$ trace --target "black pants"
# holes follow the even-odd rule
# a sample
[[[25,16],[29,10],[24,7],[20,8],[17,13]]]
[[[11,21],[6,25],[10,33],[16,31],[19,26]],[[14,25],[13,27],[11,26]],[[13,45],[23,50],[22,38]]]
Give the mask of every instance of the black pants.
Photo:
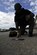
[[[25,26],[23,22],[22,23],[16,22],[15,25],[16,23],[16,28],[19,33],[19,35],[23,35],[25,31]],[[20,27],[20,28],[19,29],[19,27]]]
[[[16,27],[20,35],[23,34],[24,34],[26,26],[29,25],[29,35],[32,35],[33,33],[34,23],[34,19],[27,21],[23,23],[23,21],[21,25],[19,22],[16,22]],[[19,29],[19,27],[20,27],[20,28]]]
[[[29,35],[33,35],[33,31],[35,22],[34,23],[34,18],[26,22],[25,23],[25,28],[28,24],[29,26]]]

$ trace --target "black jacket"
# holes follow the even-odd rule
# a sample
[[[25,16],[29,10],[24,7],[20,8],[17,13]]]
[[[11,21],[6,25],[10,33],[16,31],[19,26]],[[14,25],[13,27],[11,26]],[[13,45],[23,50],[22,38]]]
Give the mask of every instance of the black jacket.
[[[22,23],[26,21],[26,16],[28,15],[32,16],[30,18],[30,20],[33,19],[34,15],[31,11],[27,10],[28,9],[21,8],[20,10],[15,12],[15,17],[14,21],[17,22],[21,23],[22,21]],[[27,17],[27,19],[28,19],[28,18]]]

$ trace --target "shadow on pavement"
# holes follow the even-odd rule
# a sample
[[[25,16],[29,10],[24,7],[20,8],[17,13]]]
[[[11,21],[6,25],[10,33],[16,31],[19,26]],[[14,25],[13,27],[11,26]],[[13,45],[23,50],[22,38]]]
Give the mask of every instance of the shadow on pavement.
[[[36,37],[37,37],[37,33],[34,33],[33,36]]]

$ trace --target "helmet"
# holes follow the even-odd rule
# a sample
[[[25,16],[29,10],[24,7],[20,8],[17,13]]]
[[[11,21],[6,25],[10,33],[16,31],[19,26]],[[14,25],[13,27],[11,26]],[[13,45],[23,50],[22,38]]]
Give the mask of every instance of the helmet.
[[[21,7],[20,3],[16,3],[14,7],[16,11],[17,10],[21,8]]]

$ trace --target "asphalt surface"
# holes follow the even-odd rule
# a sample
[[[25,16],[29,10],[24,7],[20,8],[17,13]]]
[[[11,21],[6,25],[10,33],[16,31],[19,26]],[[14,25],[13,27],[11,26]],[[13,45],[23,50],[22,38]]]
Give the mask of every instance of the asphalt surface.
[[[28,34],[26,34],[20,37],[20,40],[17,40],[17,37],[9,37],[9,32],[0,32],[0,55],[37,55],[37,29],[35,29],[33,33],[35,35],[32,37],[28,37]],[[22,39],[21,40],[21,38],[22,38]]]

